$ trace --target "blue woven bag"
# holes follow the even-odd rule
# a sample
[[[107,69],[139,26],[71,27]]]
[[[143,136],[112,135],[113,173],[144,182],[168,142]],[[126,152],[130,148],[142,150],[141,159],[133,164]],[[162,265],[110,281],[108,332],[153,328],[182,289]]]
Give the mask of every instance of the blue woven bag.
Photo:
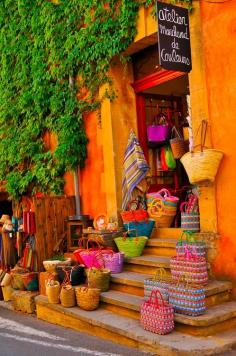
[[[149,220],[138,222],[136,222],[124,223],[124,227],[130,237],[134,237],[143,236],[150,237],[154,226],[155,224],[155,220],[149,219]]]

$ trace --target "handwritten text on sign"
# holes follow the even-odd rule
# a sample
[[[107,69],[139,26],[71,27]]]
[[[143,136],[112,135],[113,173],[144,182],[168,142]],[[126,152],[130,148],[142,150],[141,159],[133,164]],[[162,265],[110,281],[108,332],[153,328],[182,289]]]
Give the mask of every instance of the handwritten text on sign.
[[[191,60],[191,55],[190,40],[189,27],[188,10],[183,8],[163,3],[157,2],[158,31],[159,49],[159,58],[160,64],[163,68],[171,70],[175,70],[184,72],[188,72],[192,69]]]

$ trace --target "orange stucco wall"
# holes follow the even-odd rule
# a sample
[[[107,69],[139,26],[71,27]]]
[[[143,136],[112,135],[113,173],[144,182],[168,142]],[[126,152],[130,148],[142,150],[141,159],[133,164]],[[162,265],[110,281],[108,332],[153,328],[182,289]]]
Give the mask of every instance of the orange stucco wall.
[[[216,180],[216,194],[218,227],[218,231],[221,236],[219,243],[219,252],[214,264],[214,270],[218,277],[228,277],[235,281],[234,295],[236,296],[236,134],[236,30],[236,1],[219,2],[217,3],[201,2],[202,30],[207,90],[210,123],[213,147],[221,149],[225,155]]]

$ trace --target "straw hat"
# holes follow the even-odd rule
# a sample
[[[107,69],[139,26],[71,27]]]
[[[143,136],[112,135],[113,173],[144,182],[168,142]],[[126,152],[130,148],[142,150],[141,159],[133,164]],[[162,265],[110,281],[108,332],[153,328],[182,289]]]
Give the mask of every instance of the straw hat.
[[[0,220],[0,224],[4,224],[6,220],[10,220],[10,216],[9,215],[5,215],[3,214]]]

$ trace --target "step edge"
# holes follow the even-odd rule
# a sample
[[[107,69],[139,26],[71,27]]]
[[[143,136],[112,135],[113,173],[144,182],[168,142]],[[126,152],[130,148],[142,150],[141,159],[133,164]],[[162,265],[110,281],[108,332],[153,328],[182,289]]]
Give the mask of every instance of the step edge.
[[[213,335],[208,345],[207,346],[208,340],[204,337],[198,337],[175,331],[171,335],[170,333],[169,339],[172,336],[176,337],[180,336],[182,338],[181,343],[176,344],[176,342],[174,338],[168,342],[168,335],[163,336],[155,334],[152,334],[155,340],[150,340],[145,335],[149,335],[150,333],[142,329],[144,336],[140,337],[137,333],[137,329],[141,327],[138,321],[132,320],[136,326],[128,329],[116,328],[115,332],[118,334],[123,335],[138,342],[138,343],[143,345],[147,345],[154,348],[158,351],[160,347],[164,352],[169,350],[171,352],[175,351],[180,352],[184,355],[197,355],[200,349],[196,346],[189,351],[186,347],[189,341],[195,342],[198,346],[202,341],[201,355],[215,355],[216,350],[217,353],[224,352],[229,350],[236,345],[236,338],[230,334],[228,340],[226,342],[223,336],[228,334],[226,333]],[[44,296],[41,295],[36,297],[36,305],[41,305],[46,307],[50,307],[56,311],[70,316],[75,317],[74,313],[60,305],[55,305],[49,304]],[[81,315],[77,316],[80,320],[84,321],[93,325],[97,325],[109,330],[110,326],[105,322],[98,322],[91,319],[91,317],[86,317]],[[117,314],[107,311],[106,310],[106,314],[116,315]],[[122,317],[123,320],[131,320],[131,318],[126,317]],[[219,337],[222,337],[222,341],[219,345]]]

